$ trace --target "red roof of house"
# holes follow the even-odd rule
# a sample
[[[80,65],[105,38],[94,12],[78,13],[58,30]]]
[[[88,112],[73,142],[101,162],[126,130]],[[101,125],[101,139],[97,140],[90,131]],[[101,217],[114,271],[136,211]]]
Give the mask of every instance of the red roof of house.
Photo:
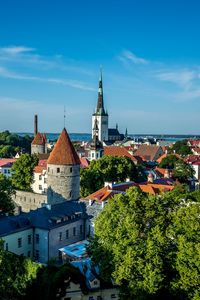
[[[0,160],[0,167],[5,167],[6,165],[10,165],[14,163],[17,159],[15,158],[3,158],[1,159]]]
[[[124,146],[108,146],[104,147],[104,155],[111,156],[124,156],[128,157],[133,161],[138,161],[136,162],[141,163],[143,162],[141,158],[138,156],[131,155],[128,151]]]
[[[43,136],[39,131],[35,136],[32,142],[33,145],[44,145],[42,144],[46,143],[46,135],[44,134]]]
[[[143,158],[148,161],[154,161],[156,156],[160,150],[161,153],[162,151],[163,153],[162,147],[160,146],[155,145],[151,145],[141,144],[134,154],[137,156],[139,156]]]
[[[80,159],[81,167],[82,168],[87,168],[88,167],[90,163],[88,159],[85,157],[80,157],[82,158],[78,158]]]
[[[65,128],[64,128],[57,141],[47,161],[47,164],[64,165],[75,165],[80,164],[80,161],[78,156],[75,150],[67,132]]]
[[[106,186],[91,194],[84,198],[86,200],[95,200],[101,202],[113,197],[116,193],[117,194],[123,193],[131,187],[135,186],[139,188],[142,192],[155,195],[161,192],[163,192],[170,191],[174,189],[174,185],[148,183],[138,184],[137,184],[133,182],[125,182],[125,183],[110,185],[109,184]]]

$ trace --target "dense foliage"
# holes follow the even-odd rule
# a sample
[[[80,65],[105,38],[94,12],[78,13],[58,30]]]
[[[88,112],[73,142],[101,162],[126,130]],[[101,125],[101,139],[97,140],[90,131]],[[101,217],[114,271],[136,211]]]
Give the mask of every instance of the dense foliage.
[[[135,188],[129,189],[126,194],[117,195],[112,199],[110,199],[104,209],[95,222],[95,237],[90,246],[89,253],[93,258],[95,262],[100,264],[100,269],[102,276],[108,278],[112,276],[121,289],[122,295],[122,299],[189,299],[196,300],[200,299],[200,238],[199,234],[200,228],[200,204],[198,201],[200,197],[200,192],[186,194],[180,187],[171,192],[158,196],[145,195]]]
[[[60,267],[56,266],[50,262],[47,266],[40,268],[36,278],[28,288],[27,290],[26,299],[33,300],[38,299],[49,300],[60,299],[65,296],[66,292],[66,288],[70,279],[75,283],[79,284],[84,294],[85,293],[89,292],[85,283],[85,279],[78,269],[69,264],[66,264]]]
[[[191,177],[192,179],[195,172],[191,165],[188,164],[183,161],[177,161],[174,166],[173,175],[176,178],[182,183],[186,183]]]
[[[183,156],[185,156],[189,154],[192,154],[191,148],[187,145],[187,140],[180,140],[182,141],[177,141],[173,146],[171,150],[171,152],[174,152]]]
[[[33,171],[34,167],[38,164],[38,159],[37,155],[23,154],[23,156],[22,154],[18,160],[13,164],[12,169],[12,174],[13,172],[12,179],[12,183],[15,189],[23,190],[27,191],[31,191],[31,184],[33,180]]]
[[[177,161],[181,161],[181,159],[177,157],[177,156],[173,154],[170,154],[168,155],[164,158],[162,160],[159,165],[160,168],[174,169],[175,164]]]
[[[26,135],[23,137],[20,136],[16,134],[12,134],[8,131],[5,131],[0,133],[0,157],[6,158],[7,157],[13,157],[15,156],[17,152],[21,152],[22,151],[30,153],[31,147],[32,137]]]
[[[139,176],[142,176],[142,170],[135,166],[131,159],[127,157],[113,156],[104,156],[98,160],[93,160],[88,168],[81,170],[81,196],[83,197],[88,195],[103,187],[104,182],[122,182],[129,178],[132,180],[138,180]]]
[[[15,192],[12,186],[11,180],[5,177],[4,175],[0,174],[0,214],[11,213],[11,215],[14,211],[14,204],[12,198]]]
[[[25,297],[26,293],[27,287],[37,275],[37,272],[41,265],[34,263],[29,259],[11,253],[3,250],[3,241],[0,241],[0,299],[5,300],[11,300],[28,299]]]

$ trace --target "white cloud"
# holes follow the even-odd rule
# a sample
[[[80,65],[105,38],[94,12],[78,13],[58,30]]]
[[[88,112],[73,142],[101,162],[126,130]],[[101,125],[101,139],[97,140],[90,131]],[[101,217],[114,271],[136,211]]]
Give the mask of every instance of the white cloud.
[[[185,88],[189,88],[193,80],[197,77],[194,71],[192,70],[187,70],[183,69],[185,70],[166,71],[162,72],[163,71],[159,71],[158,75],[157,73],[155,77],[162,81],[165,81],[177,84],[178,85]]]
[[[143,58],[137,56],[132,52],[128,50],[124,50],[120,56],[119,57],[120,60],[124,62],[128,62],[128,61],[133,63],[136,64],[141,65],[145,65],[149,63],[149,61]]]
[[[57,84],[83,90],[91,91],[95,91],[97,90],[89,86],[85,83],[81,81],[73,80],[69,79],[53,78],[49,78],[34,76],[24,75],[17,73],[11,71],[6,68],[2,67],[0,67],[0,76],[6,78],[20,80],[26,80],[40,82]]]
[[[36,50],[33,48],[22,46],[11,46],[9,47],[4,47],[0,48],[0,52],[1,52],[11,55],[15,55],[27,53],[34,51]]]

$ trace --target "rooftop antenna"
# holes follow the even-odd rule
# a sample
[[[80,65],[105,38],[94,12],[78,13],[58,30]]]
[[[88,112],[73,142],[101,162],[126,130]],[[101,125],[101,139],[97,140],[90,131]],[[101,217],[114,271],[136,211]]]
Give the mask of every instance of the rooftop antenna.
[[[66,110],[64,105],[64,127],[65,129],[66,117]]]

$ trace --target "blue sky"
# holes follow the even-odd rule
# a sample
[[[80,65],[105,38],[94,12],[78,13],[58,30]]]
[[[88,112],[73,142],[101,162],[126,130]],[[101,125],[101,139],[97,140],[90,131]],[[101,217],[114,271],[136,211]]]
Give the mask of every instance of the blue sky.
[[[196,0],[106,0],[72,0],[8,0],[0,2],[0,131],[7,129],[11,131],[33,131],[33,114],[38,112],[39,120],[39,129],[43,132],[61,132],[63,125],[63,111],[66,106],[66,126],[69,132],[91,132],[91,116],[96,104],[100,64],[103,68],[104,101],[109,113],[109,124],[111,128],[118,122],[120,131],[124,133],[127,126],[129,133],[156,133],[199,134],[200,104],[200,1]]]

